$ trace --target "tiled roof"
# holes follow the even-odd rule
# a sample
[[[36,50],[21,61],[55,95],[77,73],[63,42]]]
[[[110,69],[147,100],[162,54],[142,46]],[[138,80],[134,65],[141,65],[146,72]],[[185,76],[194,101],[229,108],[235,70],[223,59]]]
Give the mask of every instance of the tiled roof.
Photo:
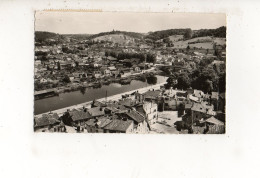
[[[88,109],[89,114],[93,117],[100,116],[101,116],[105,114],[103,108],[99,107],[96,107]]]
[[[52,125],[56,123],[60,123],[58,114],[56,113],[52,114],[43,114],[42,117],[38,118],[35,118],[35,126],[45,126]]]
[[[69,112],[70,115],[73,121],[76,121],[86,119],[91,118],[91,115],[87,112],[75,110],[73,110]]]
[[[85,124],[87,124],[89,126],[96,126],[96,119],[91,119],[85,122]]]
[[[128,120],[128,121],[119,120],[115,119],[116,120],[112,120],[108,125],[103,128],[109,130],[120,131],[125,132],[133,122],[133,121]]]
[[[102,107],[107,106],[105,104],[99,101],[94,101],[93,105],[97,107]]]
[[[123,99],[125,100],[121,100],[120,99],[119,104],[124,106],[129,107],[136,105],[135,101],[134,101],[131,99]]]
[[[223,125],[225,124],[221,121],[212,116],[213,117],[211,117],[207,119],[206,118],[206,122],[211,123],[217,125]]]
[[[112,122],[112,120],[108,118],[102,117],[103,118],[99,118],[97,123],[98,127],[102,128],[106,126],[107,125]]]
[[[128,111],[130,112],[126,112],[126,115],[130,117],[132,119],[139,123],[144,121],[145,117],[144,119],[144,116],[143,116],[139,113],[136,111]]]
[[[156,90],[154,91],[148,91],[144,93],[145,98],[154,98],[158,97],[161,93],[161,91],[160,90]]]
[[[203,102],[199,103],[194,103],[191,109],[193,111],[201,112],[207,114],[213,115],[215,113],[211,112],[213,111],[213,105],[208,105],[208,103],[206,102]]]

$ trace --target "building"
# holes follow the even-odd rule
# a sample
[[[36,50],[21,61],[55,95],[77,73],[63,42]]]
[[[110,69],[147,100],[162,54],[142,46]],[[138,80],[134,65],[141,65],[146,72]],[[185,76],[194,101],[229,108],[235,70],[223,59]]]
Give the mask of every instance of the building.
[[[145,113],[145,117],[146,117],[149,123],[149,124],[153,124],[156,123],[157,119],[158,121],[158,105],[156,103],[150,102],[145,102],[143,105],[143,109]]]
[[[59,117],[57,113],[51,113],[47,114],[43,114],[41,117],[35,117],[34,120],[34,131],[40,130],[43,131],[47,130],[46,131],[57,126],[61,123],[59,119]],[[55,130],[56,132],[56,129]],[[57,130],[58,132],[58,129]]]
[[[128,110],[127,112],[119,113],[119,115],[122,119],[123,120],[132,120],[134,124],[134,128],[133,132],[136,133],[148,133],[150,129],[149,123],[147,121],[145,117],[146,116],[144,116],[137,111],[133,110]]]
[[[191,109],[191,113],[192,115],[191,120],[192,118],[192,123],[198,122],[199,121],[203,119],[205,119],[211,116],[215,116],[216,112],[212,110],[214,110],[214,106],[209,104],[210,103],[204,102],[200,102],[202,103],[193,103],[193,105]]]
[[[80,125],[91,118],[92,118],[92,117],[89,112],[88,113],[86,109],[82,110],[78,110],[74,109],[71,111],[69,111],[65,112],[63,116],[61,117],[63,122],[64,122],[64,124],[71,126],[75,126]]]

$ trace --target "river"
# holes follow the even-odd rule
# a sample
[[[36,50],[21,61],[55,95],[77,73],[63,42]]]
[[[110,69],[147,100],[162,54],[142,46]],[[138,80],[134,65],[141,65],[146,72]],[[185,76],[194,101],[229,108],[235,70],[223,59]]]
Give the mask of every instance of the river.
[[[107,92],[107,96],[111,96],[117,94],[141,88],[148,86],[165,82],[167,79],[167,77],[156,75],[157,80],[156,83],[153,83],[145,81],[145,82],[137,80],[132,80],[130,84],[126,85],[122,85],[117,83],[112,83],[109,85],[104,85],[100,88],[87,88],[83,91],[74,91],[66,93],[62,93],[57,96],[42,99],[34,101],[34,114],[36,115],[50,111],[51,111],[78,104],[94,100],[94,99],[98,99],[103,98],[106,96],[106,92]]]

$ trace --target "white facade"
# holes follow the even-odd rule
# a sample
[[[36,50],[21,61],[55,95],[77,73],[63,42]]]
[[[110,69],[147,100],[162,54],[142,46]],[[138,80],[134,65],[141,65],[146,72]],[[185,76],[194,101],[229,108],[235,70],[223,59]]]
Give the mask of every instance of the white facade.
[[[145,110],[146,118],[147,118],[149,123],[152,124],[156,123],[156,122],[158,118],[158,105],[156,103],[148,102],[146,103],[144,103],[143,106],[144,112]]]

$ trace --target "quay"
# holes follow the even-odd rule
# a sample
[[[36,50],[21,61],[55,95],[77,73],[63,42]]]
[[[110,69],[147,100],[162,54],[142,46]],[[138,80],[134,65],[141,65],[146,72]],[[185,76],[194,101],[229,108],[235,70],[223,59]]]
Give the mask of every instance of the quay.
[[[145,87],[137,89],[122,93],[114,95],[111,96],[98,99],[95,101],[101,101],[99,102],[106,101],[117,101],[122,98],[122,95],[132,94],[133,92],[137,91],[142,94],[152,89],[156,90],[159,89],[161,89],[159,88],[167,83],[168,82],[163,82],[158,84]],[[51,112],[56,113],[60,116],[69,109],[69,110],[81,108],[84,106],[84,107],[89,108],[91,107],[91,103],[94,101],[89,101],[87,102],[82,103],[75,105],[74,105],[67,107],[56,110],[51,111]],[[48,112],[40,114],[34,116],[36,117],[40,117],[42,114],[46,114],[50,112]]]

